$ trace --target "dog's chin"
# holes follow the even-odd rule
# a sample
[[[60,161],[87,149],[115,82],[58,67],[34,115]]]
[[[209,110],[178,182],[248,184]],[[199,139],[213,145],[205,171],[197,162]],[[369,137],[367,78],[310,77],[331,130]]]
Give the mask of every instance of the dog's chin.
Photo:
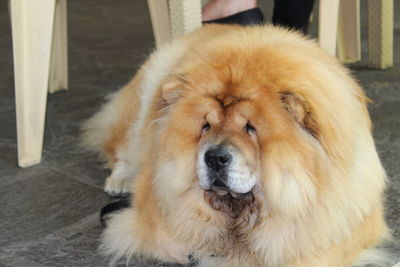
[[[236,218],[240,216],[245,208],[252,205],[254,203],[255,199],[254,195],[252,190],[246,193],[236,193],[228,189],[223,189],[215,187],[211,187],[213,188],[204,191],[204,197],[206,201],[213,209],[224,213],[232,218]]]

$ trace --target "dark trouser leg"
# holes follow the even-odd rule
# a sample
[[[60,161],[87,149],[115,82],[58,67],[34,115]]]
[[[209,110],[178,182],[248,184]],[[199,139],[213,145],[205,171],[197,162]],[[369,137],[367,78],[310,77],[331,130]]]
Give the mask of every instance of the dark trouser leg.
[[[300,30],[304,33],[306,33],[309,22],[309,18],[313,8],[314,0],[274,0],[273,20],[272,20],[274,25],[281,25],[293,29]]]

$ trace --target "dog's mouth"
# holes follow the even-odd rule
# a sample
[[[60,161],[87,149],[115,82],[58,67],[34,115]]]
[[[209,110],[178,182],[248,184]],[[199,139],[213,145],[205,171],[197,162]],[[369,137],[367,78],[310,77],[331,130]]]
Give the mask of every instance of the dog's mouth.
[[[204,195],[205,199],[210,205],[214,209],[225,213],[232,218],[236,218],[240,216],[242,212],[246,207],[251,205],[256,200],[252,191],[245,193],[236,193],[228,189],[224,188],[224,189],[217,187],[212,187],[210,190],[204,191]]]

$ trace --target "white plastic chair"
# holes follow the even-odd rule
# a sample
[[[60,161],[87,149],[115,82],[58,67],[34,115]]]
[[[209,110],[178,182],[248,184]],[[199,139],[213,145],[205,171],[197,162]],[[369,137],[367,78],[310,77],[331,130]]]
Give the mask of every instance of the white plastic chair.
[[[13,45],[16,110],[17,123],[18,157],[19,166],[26,167],[39,163],[41,159],[46,105],[47,91],[54,92],[58,90],[68,88],[67,35],[66,0],[42,0],[38,1],[26,0],[10,0],[9,3],[11,16]]]
[[[319,42],[322,47],[328,50],[330,54],[336,56],[336,47],[338,47],[338,56],[341,61],[348,63],[357,61],[361,59],[360,30],[360,0],[319,0]],[[393,0],[367,0],[367,17],[369,66],[375,68],[383,69],[393,65]]]
[[[67,25],[66,0],[9,0],[12,26],[15,89],[18,147],[18,164],[22,167],[27,167],[39,163],[41,159],[43,143],[47,91],[52,92],[68,88]],[[155,38],[158,45],[174,37],[191,31],[196,28],[201,26],[201,5],[200,0],[148,0],[153,26],[155,30]]]

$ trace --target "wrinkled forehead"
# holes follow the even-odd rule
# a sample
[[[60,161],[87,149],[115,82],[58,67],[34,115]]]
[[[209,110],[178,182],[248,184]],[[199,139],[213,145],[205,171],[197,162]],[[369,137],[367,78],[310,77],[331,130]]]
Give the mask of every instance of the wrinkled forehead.
[[[209,111],[213,110],[217,110],[225,117],[230,117],[234,115],[241,115],[246,117],[250,116],[254,116],[258,113],[262,113],[266,108],[270,109],[274,109],[279,101],[279,89],[273,82],[263,78],[257,79],[257,74],[253,73],[248,75],[241,75],[240,79],[224,72],[215,71],[202,71],[199,71],[189,77],[188,76],[189,90],[192,95],[200,97],[209,103]]]
[[[203,100],[198,102],[199,105],[208,107],[204,109],[205,114],[203,118],[213,125],[221,127],[227,130],[230,128],[241,127],[248,122],[257,123],[261,124],[271,116],[276,116],[273,106],[277,105],[261,93],[257,99],[235,96],[237,95],[225,94],[222,95],[218,94],[216,95],[206,95],[202,96]]]
[[[218,94],[216,95],[205,95],[204,97],[207,101],[211,103],[211,107],[208,111],[205,117],[206,120],[213,124],[219,124],[242,123],[242,121],[245,121],[245,117],[250,116],[250,114],[255,113],[255,108],[252,104],[252,100],[250,99],[228,94]]]
[[[224,107],[229,107],[242,102],[247,102],[262,99],[267,103],[275,101],[279,91],[279,87],[277,85],[284,75],[282,72],[277,80],[277,70],[273,67],[266,66],[266,64],[257,64],[257,62],[252,62],[249,58],[243,59],[238,56],[227,60],[214,60],[209,61],[206,59],[200,62],[196,62],[184,70],[185,74],[185,79],[188,83],[191,90],[205,97],[209,97],[218,102]]]

